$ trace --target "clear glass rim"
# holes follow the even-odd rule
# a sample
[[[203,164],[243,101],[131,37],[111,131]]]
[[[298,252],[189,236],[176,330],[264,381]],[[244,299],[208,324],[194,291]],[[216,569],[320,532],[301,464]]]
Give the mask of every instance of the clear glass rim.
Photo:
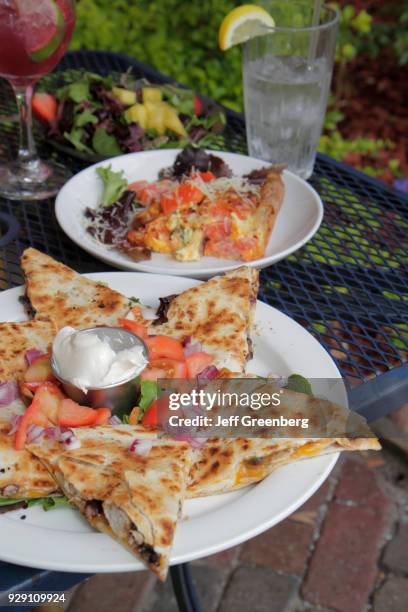
[[[276,32],[319,32],[332,27],[338,24],[340,16],[339,10],[335,7],[324,4],[320,7],[328,12],[328,19],[326,22],[312,26],[301,27],[279,26],[270,27],[266,28],[266,33],[260,37],[267,36]],[[260,38],[256,37],[245,42],[250,42],[256,38]]]

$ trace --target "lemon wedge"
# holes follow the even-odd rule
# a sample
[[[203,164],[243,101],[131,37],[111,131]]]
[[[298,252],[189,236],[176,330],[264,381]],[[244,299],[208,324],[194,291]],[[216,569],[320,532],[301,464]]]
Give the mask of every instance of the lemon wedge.
[[[231,47],[242,43],[251,38],[267,33],[268,29],[275,27],[275,22],[269,13],[261,7],[251,4],[247,4],[233,9],[223,20],[220,27],[218,36],[219,46],[221,50],[225,50]]]

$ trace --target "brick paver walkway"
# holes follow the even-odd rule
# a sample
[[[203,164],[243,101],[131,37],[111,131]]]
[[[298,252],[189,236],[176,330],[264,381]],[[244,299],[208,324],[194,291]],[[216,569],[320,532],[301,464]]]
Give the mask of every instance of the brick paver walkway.
[[[370,609],[376,612],[402,612],[408,609],[408,461],[400,440],[391,447],[387,445],[381,453],[368,452],[343,455],[329,478],[308,502],[288,519],[243,545],[192,563],[193,574],[205,612],[299,612],[303,610],[315,610],[343,612],[362,612]],[[146,572],[93,577],[77,589],[71,600],[68,612],[112,612],[178,612],[169,580],[163,586]],[[400,432],[405,424],[399,423]]]

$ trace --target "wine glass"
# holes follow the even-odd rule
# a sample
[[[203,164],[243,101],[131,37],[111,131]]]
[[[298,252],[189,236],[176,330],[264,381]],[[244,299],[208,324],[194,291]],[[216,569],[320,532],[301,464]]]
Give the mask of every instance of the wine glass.
[[[14,200],[38,200],[54,195],[72,174],[67,168],[50,160],[44,161],[40,160],[37,154],[32,131],[32,96],[35,83],[54,68],[64,53],[71,39],[75,23],[74,0],[0,0],[0,75],[9,81],[15,93],[20,121],[20,139],[17,159],[7,164],[0,164],[0,195]]]

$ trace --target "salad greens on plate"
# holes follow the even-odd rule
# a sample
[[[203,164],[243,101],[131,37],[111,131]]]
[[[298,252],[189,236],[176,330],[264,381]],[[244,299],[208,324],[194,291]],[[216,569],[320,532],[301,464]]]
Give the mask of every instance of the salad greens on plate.
[[[217,143],[226,123],[225,114],[215,103],[202,99],[189,90],[170,84],[153,84],[144,79],[137,80],[128,73],[103,77],[86,71],[69,83],[37,93],[33,96],[33,110],[36,117],[43,123],[47,136],[52,138],[54,143],[72,149],[83,156],[105,158],[125,153],[162,148],[181,148],[191,143],[210,148]]]

